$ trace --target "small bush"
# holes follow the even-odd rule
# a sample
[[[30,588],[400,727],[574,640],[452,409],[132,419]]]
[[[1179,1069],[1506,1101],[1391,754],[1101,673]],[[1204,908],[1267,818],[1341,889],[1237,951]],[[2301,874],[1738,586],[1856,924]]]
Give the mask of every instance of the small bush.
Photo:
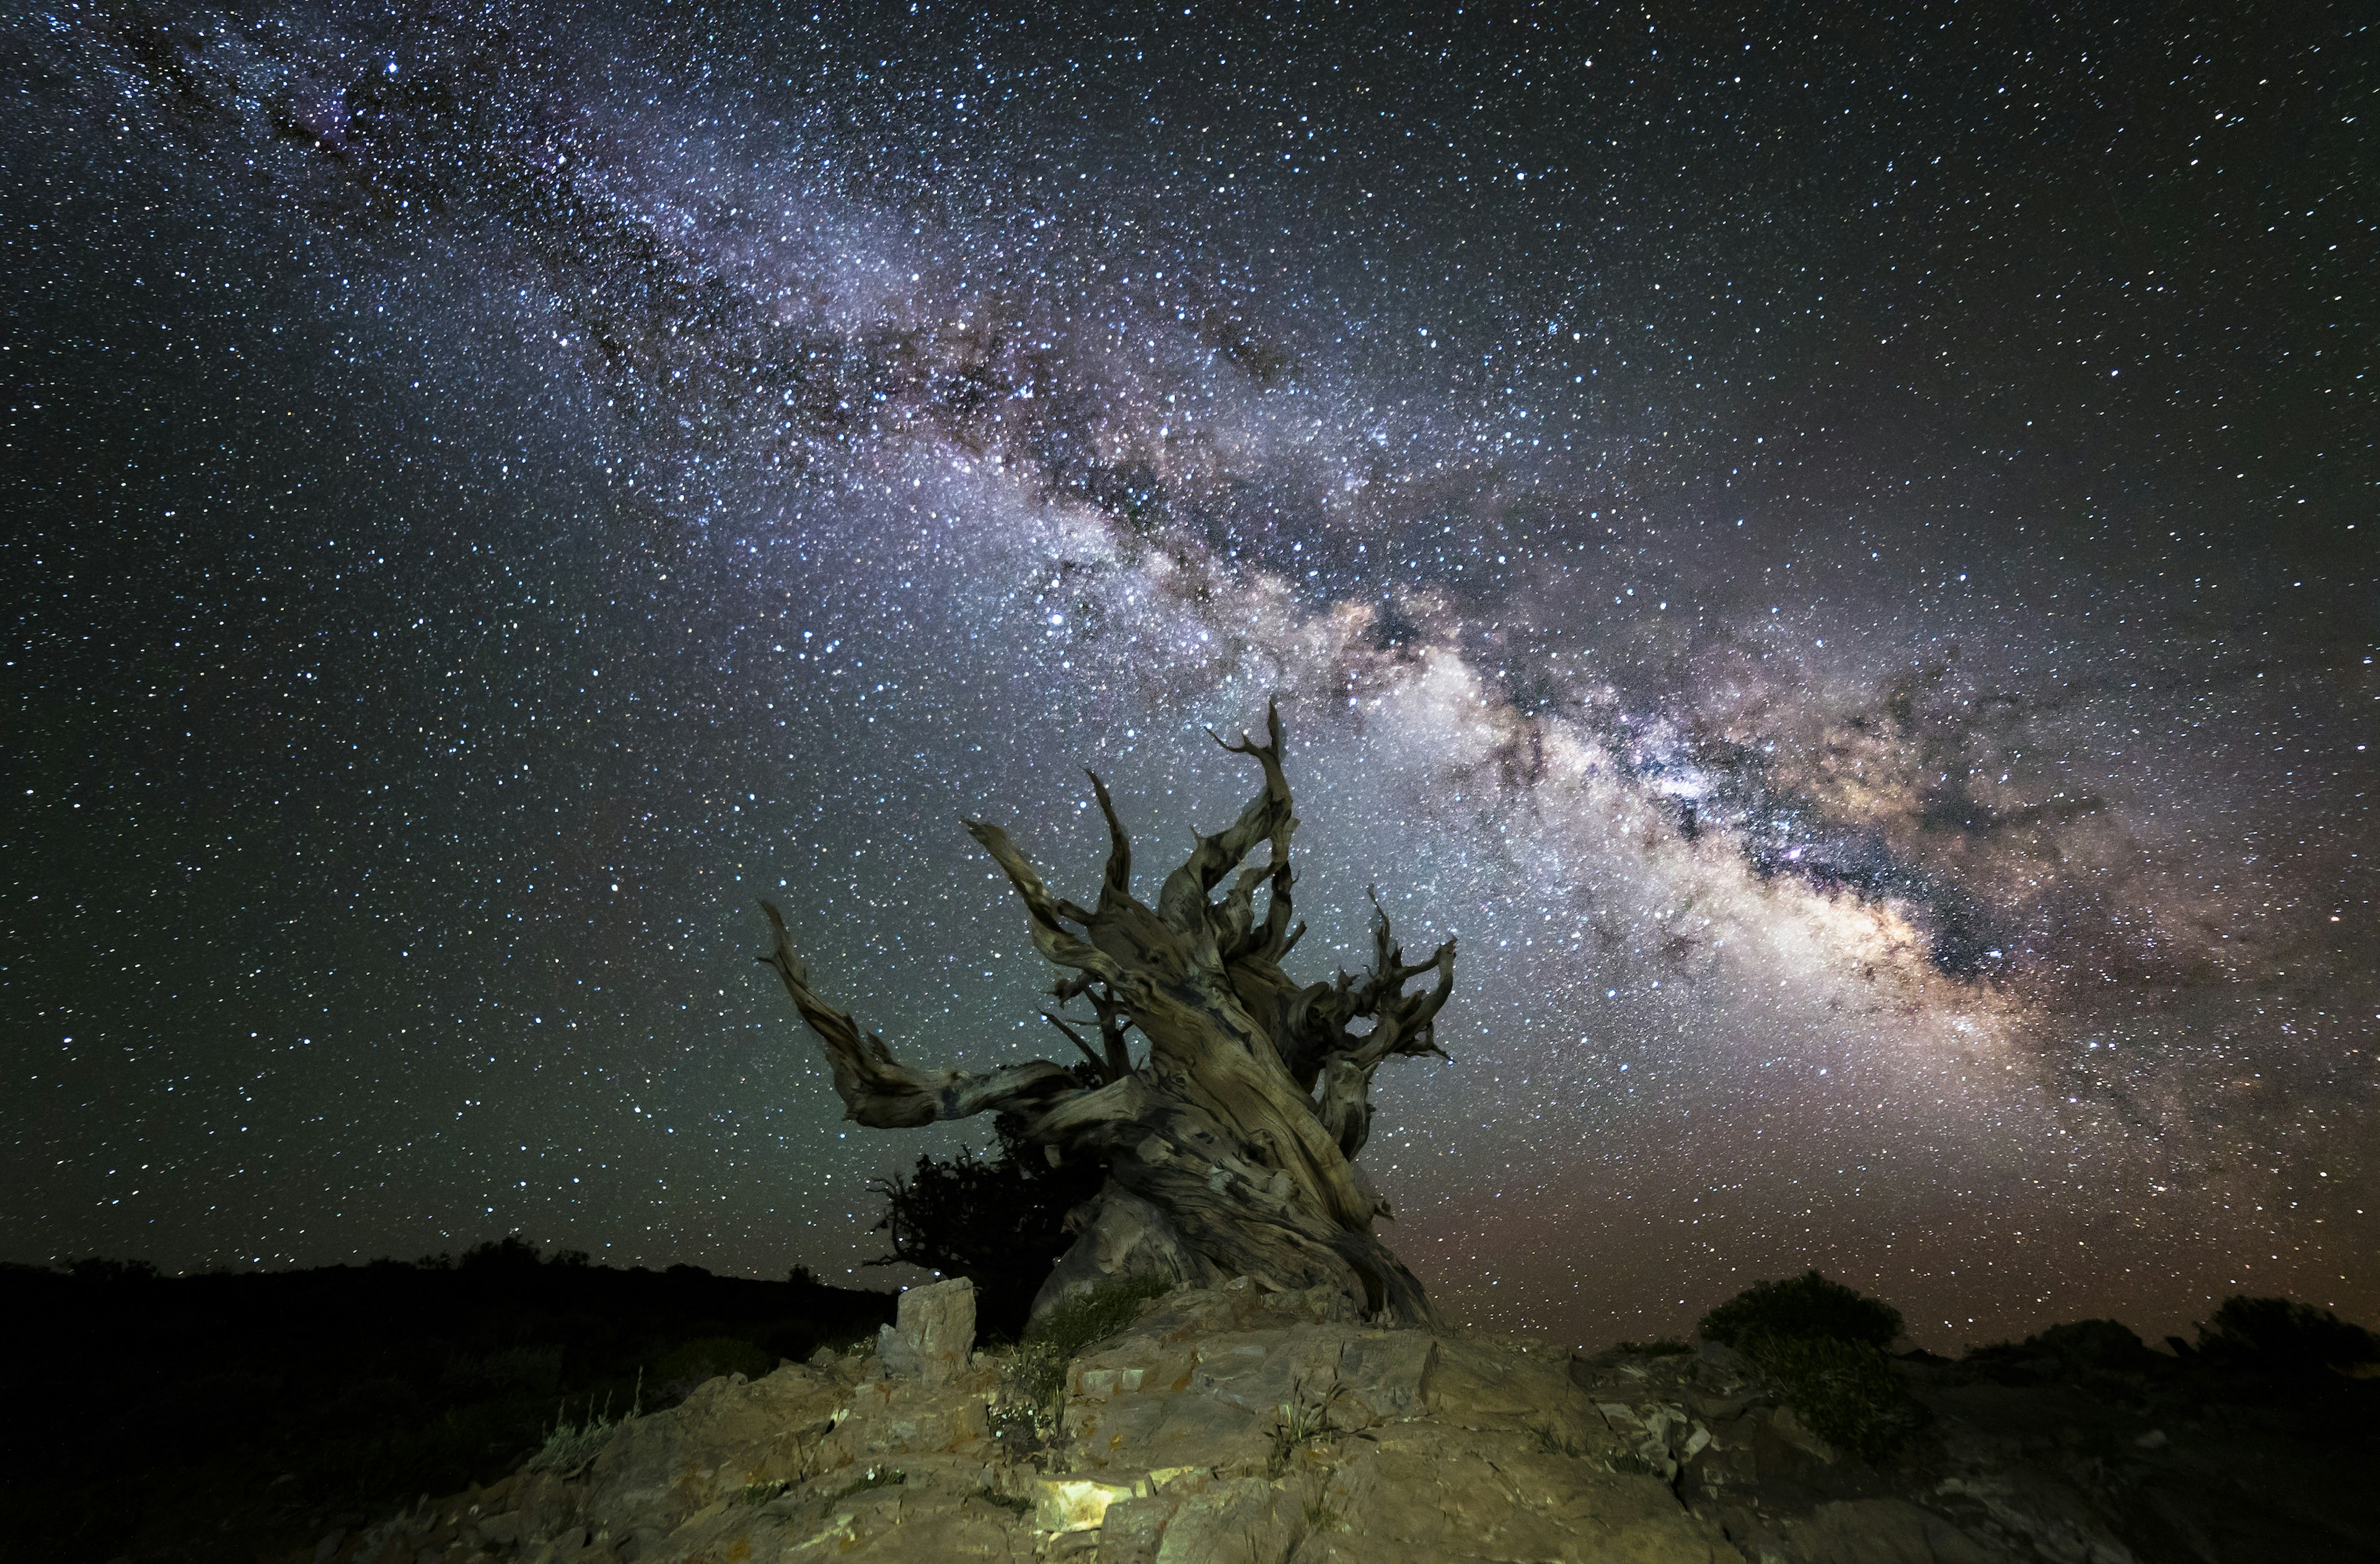
[[[2304,1374],[2350,1370],[2380,1361],[2380,1337],[2362,1328],[2338,1319],[2334,1313],[2290,1300],[2234,1295],[2222,1304],[2212,1321],[2198,1326],[2199,1350],[2206,1355],[2276,1373]]]
[[[1559,1455],[1572,1459],[1585,1459],[1591,1452],[1589,1445],[1582,1435],[1572,1430],[1567,1430],[1550,1422],[1531,1425],[1541,1453]]]
[[[946,1276],[966,1276],[976,1283],[978,1328],[992,1334],[1008,1336],[1023,1328],[1034,1298],[1058,1259],[1075,1240],[1065,1225],[1069,1212],[1098,1194],[1106,1178],[1102,1163],[1075,1158],[1053,1167],[1040,1146],[1026,1145],[1004,1120],[997,1124],[1002,1150],[988,1159],[964,1150],[946,1160],[922,1155],[913,1174],[869,1185],[887,1198],[886,1215],[875,1225],[892,1240],[893,1255],[870,1264],[910,1263]]]
[[[1022,1343],[1016,1350],[1010,1367],[1010,1389],[1029,1409],[1037,1424],[1055,1424],[1062,1394],[1069,1360],[1048,1342]]]
[[[1133,1323],[1142,1302],[1171,1292],[1175,1283],[1155,1276],[1117,1276],[1056,1306],[1026,1332],[1026,1343],[1047,1343],[1069,1360],[1095,1343],[1120,1333]]]
[[[1916,1400],[1885,1355],[1873,1345],[1821,1338],[1799,1339],[1770,1336],[1751,1338],[1740,1348],[1773,1380],[1811,1433],[1873,1463],[1888,1458],[1912,1433],[1931,1420],[1931,1411]]]
[[[565,1478],[575,1475],[592,1462],[628,1417],[615,1420],[609,1416],[609,1399],[601,1413],[589,1407],[582,1423],[573,1425],[566,1417],[566,1404],[538,1450],[528,1458],[524,1469],[534,1472],[546,1472]]]
[[[1328,1440],[1342,1430],[1334,1418],[1334,1405],[1343,1391],[1335,1371],[1327,1386],[1313,1386],[1302,1379],[1293,1388],[1293,1399],[1278,1406],[1272,1435],[1274,1448],[1269,1460],[1269,1476],[1279,1478],[1304,1447]]]
[[[1704,1316],[1697,1328],[1703,1338],[1736,1348],[1769,1376],[1812,1433],[1870,1461],[1883,1461],[1930,1417],[1930,1412],[1916,1400],[1882,1351],[1901,1333],[1900,1311],[1811,1271],[1796,1279],[1758,1283]]]
[[[1172,1281],[1149,1276],[1119,1276],[1058,1305],[1028,1328],[1013,1359],[1012,1381],[1016,1393],[1038,1414],[1053,1418],[1063,1390],[1068,1364],[1087,1349],[1123,1331],[1132,1324],[1143,1302],[1172,1291]]]
[[[1696,1329],[1705,1339],[1742,1349],[1747,1337],[1765,1336],[1796,1340],[1828,1340],[1863,1344],[1880,1350],[1888,1347],[1901,1333],[1902,1318],[1898,1309],[1833,1281],[1814,1269],[1796,1279],[1759,1282],[1705,1315]]]
[[[1962,1365],[2009,1384],[2080,1383],[2095,1376],[2134,1374],[2153,1370],[2168,1361],[2150,1351],[2130,1328],[2114,1320],[2098,1319],[2058,1324],[2018,1343],[2004,1342],[1971,1349],[1961,1361]]]
[[[1694,1352],[1692,1346],[1681,1340],[1664,1337],[1640,1343],[1627,1340],[1620,1341],[1614,1350],[1628,1354],[1657,1357],[1684,1355]]]

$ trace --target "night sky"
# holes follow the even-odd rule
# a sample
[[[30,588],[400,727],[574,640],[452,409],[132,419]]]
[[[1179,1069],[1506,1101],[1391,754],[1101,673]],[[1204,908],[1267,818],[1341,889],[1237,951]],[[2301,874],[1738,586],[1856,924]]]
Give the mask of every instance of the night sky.
[[[1062,1058],[1021,913],[958,819],[1001,819],[1067,894],[1087,896],[1104,848],[1083,766],[1113,784],[1148,883],[1250,793],[1255,769],[1215,746],[1281,698],[1302,821],[1299,977],[1361,963],[1369,883],[1413,949],[1461,937],[1442,1061],[1391,1061],[1365,1165],[1399,1213],[1387,1234],[1453,1319],[1597,1341],[1676,1329],[1752,1279],[1815,1267],[1900,1304],[1918,1340],[1947,1349],[2092,1314],[2173,1330],[2240,1290],[2380,1316],[2380,854],[2374,36],[2361,8],[1770,7],[1748,24],[1697,7],[1045,9],[437,4],[29,6],[0,33],[0,1258],[144,1255],[168,1270],[309,1265],[455,1249],[509,1231],[630,1263],[889,1281],[867,1182],[991,1131],[846,1132],[821,1063],[759,952],[761,894],[782,903],[821,988],[919,1062]]]

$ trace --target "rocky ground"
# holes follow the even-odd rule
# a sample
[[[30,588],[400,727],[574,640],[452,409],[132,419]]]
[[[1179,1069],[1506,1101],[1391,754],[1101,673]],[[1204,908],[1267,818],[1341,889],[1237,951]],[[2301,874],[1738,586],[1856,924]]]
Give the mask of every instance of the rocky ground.
[[[1575,1361],[1572,1370],[1616,1434],[1635,1430],[1634,1460],[1671,1477],[1682,1505],[1713,1521],[1754,1564],[2032,1561],[2054,1564],[2236,1564],[2250,1560],[2343,1561],[2380,1559],[2380,1447],[2372,1414],[2380,1408],[2380,1380],[2285,1381],[2148,1351],[2118,1325],[2061,1328],[2064,1350],[1989,1349],[1956,1362],[1913,1353],[1896,1364],[1932,1421],[1889,1461],[1873,1464],[1848,1457],[1810,1434],[1739,1354],[1709,1343],[1672,1356],[1614,1352]]]
[[[1150,1301],[1127,1328],[1039,1377],[1030,1353],[976,1353],[965,1282],[913,1291],[875,1350],[710,1382],[674,1409],[555,1444],[512,1476],[293,1556],[290,1564],[629,1564],[859,1558],[891,1560],[1075,1558],[1114,1564],[1321,1564],[1327,1560],[1750,1560],[1759,1564],[1965,1564],[1973,1559],[2088,1563],[2376,1558],[2369,1429],[2283,1428],[2144,1368],[1900,1361],[1934,1421],[1894,1459],[1875,1466],[1828,1448],[1741,1357],[1724,1348],[1582,1356],[1545,1340],[1366,1328],[1330,1295],[1265,1294],[1243,1282]]]

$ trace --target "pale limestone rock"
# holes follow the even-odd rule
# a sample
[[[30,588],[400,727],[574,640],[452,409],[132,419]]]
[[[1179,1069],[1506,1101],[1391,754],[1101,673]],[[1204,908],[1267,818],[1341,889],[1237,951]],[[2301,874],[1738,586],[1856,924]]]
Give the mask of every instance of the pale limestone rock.
[[[1038,1483],[1034,1519],[1036,1530],[1046,1533],[1077,1532],[1101,1528],[1110,1507],[1118,1500],[1134,1497],[1134,1486],[1078,1479],[1054,1479]]]
[[[976,1309],[973,1281],[961,1278],[907,1290],[900,1295],[896,1323],[880,1328],[878,1358],[886,1375],[898,1378],[914,1378],[929,1386],[940,1386],[965,1368],[974,1345]]]

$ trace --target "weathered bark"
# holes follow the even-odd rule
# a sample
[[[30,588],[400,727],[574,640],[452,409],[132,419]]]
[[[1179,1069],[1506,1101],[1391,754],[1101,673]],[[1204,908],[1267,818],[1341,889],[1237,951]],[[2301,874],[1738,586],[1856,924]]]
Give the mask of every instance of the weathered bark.
[[[1229,828],[1197,844],[1162,883],[1154,909],[1132,896],[1132,846],[1103,782],[1091,777],[1111,845],[1095,909],[1051,896],[1037,871],[997,826],[966,822],[1023,901],[1037,950],[1062,973],[1052,991],[1061,1010],[1076,997],[1089,1001],[1100,1031],[1098,1047],[1059,1014],[1049,1017],[1088,1061],[1073,1069],[1040,1061],[982,1073],[911,1067],[816,994],[776,908],[763,902],[773,940],[766,955],[824,1049],[849,1118],[874,1127],[908,1127],[986,1112],[1009,1116],[1025,1139],[1065,1157],[1099,1159],[1116,1184],[1159,1207],[1186,1243],[1223,1273],[1284,1290],[1327,1285],[1344,1291],[1369,1316],[1418,1325],[1435,1317],[1421,1285],[1372,1231],[1389,1210],[1353,1166],[1370,1132],[1372,1075],[1387,1058],[1436,1052],[1433,1021],[1451,992],[1455,945],[1450,940],[1422,964],[1406,964],[1375,896],[1375,960],[1367,972],[1301,987],[1279,964],[1305,931],[1293,924],[1291,841],[1296,823],[1282,765],[1278,708],[1268,711],[1268,739],[1225,746],[1259,762],[1264,785]],[[1433,972],[1435,983],[1410,994],[1405,985]],[[1259,844],[1269,847],[1267,861],[1245,864]],[[1128,1034],[1144,1039],[1135,1063]]]

